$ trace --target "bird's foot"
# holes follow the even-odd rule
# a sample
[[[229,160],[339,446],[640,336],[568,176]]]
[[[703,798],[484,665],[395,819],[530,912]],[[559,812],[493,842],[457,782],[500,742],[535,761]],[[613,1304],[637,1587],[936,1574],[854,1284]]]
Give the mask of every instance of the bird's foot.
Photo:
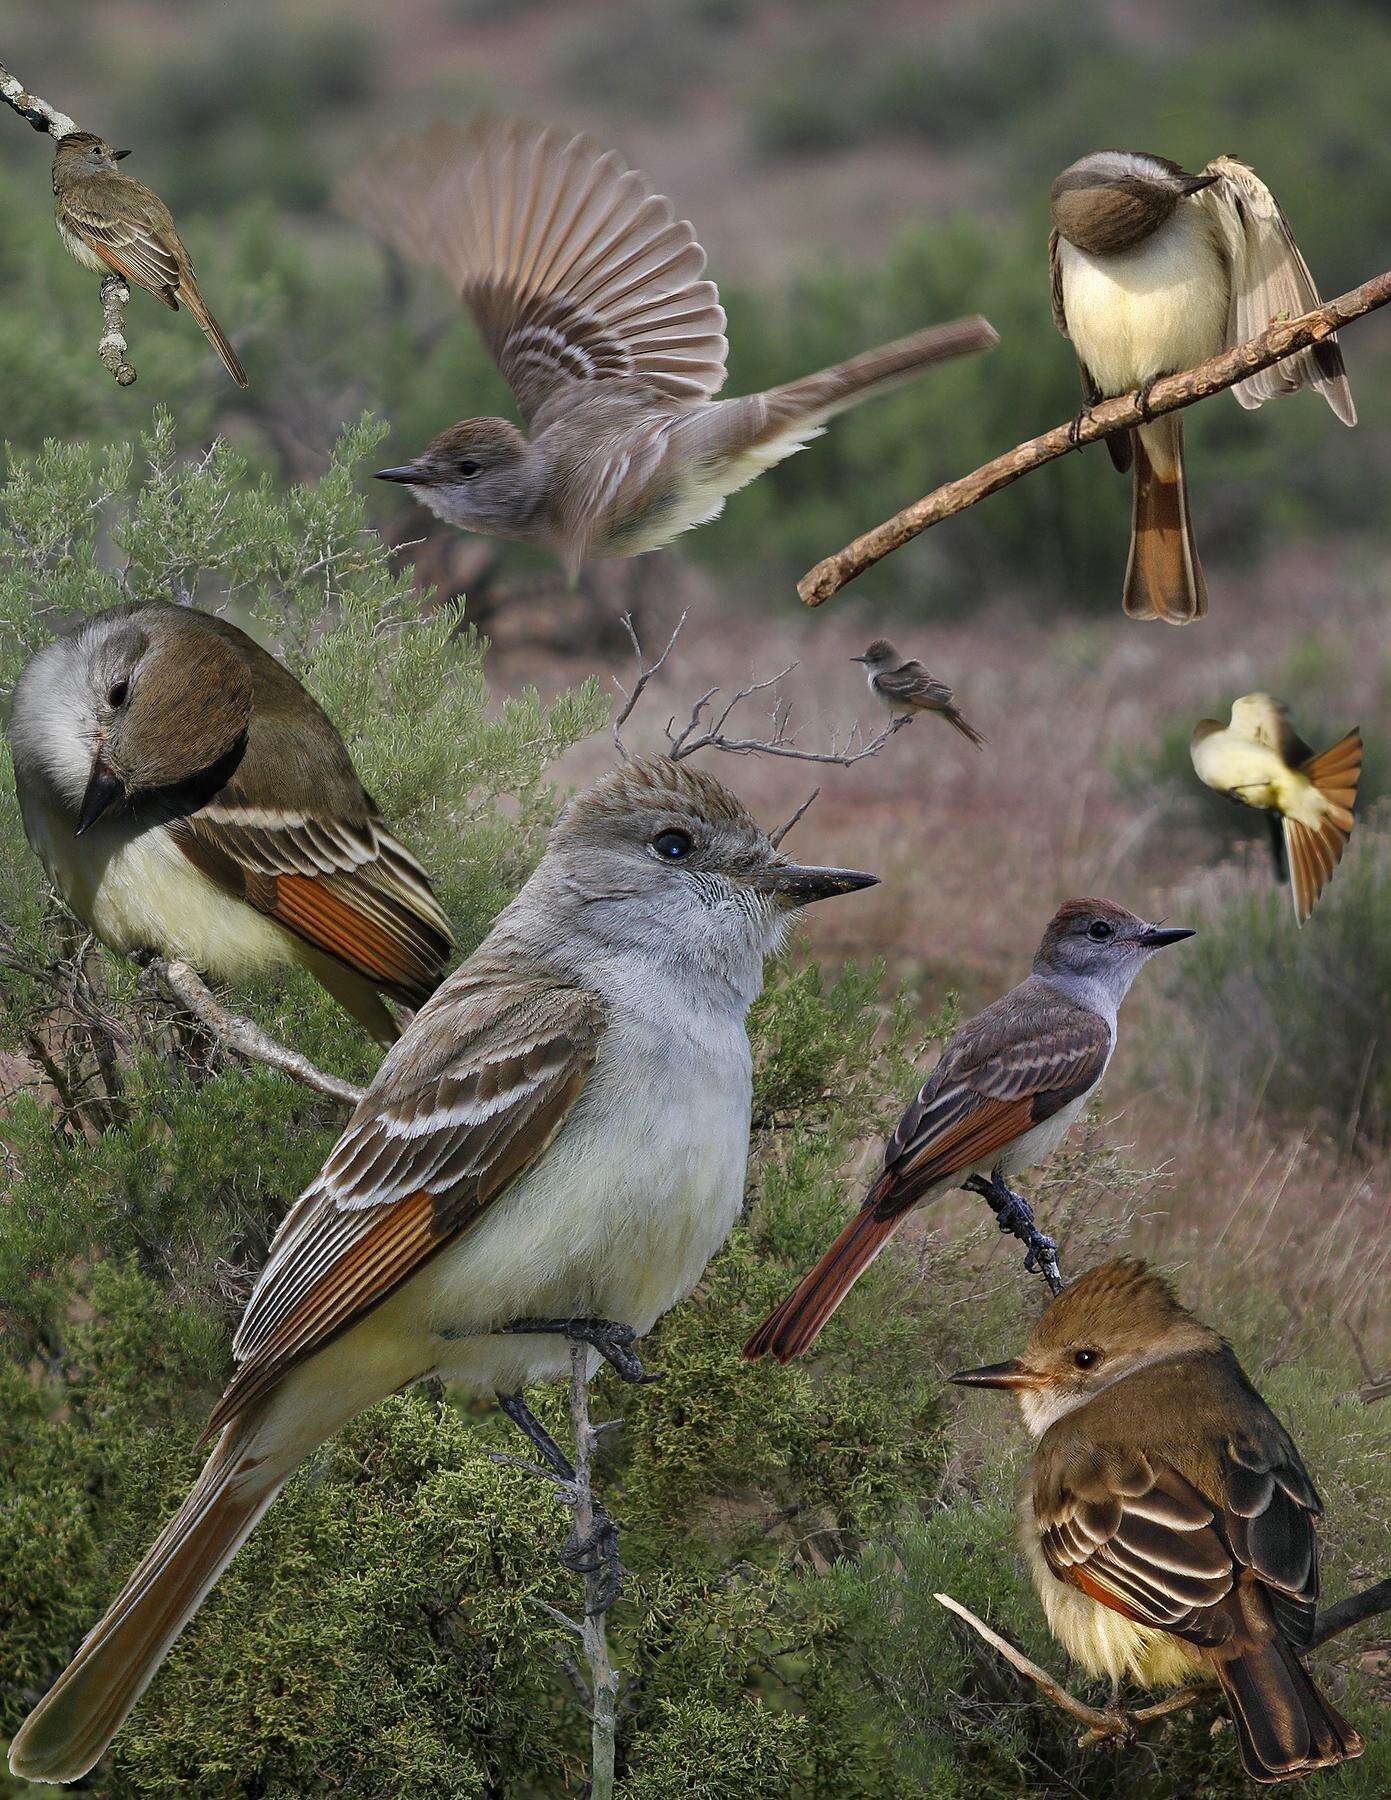
[[[1068,430],[1068,435],[1070,446],[1075,449],[1079,447],[1080,441],[1080,435],[1083,425],[1092,422],[1092,412],[1090,407],[1084,406],[1071,421]]]
[[[1031,1205],[1026,1198],[1010,1188],[996,1172],[989,1178],[974,1175],[965,1186],[985,1197],[995,1213],[999,1229],[1016,1236],[1026,1247],[1025,1270],[1030,1273],[1042,1273],[1053,1293],[1060,1292],[1063,1284],[1057,1259],[1057,1247],[1053,1240],[1038,1230]]]
[[[618,1548],[618,1528],[604,1507],[596,1501],[591,1504],[591,1530],[582,1538],[574,1530],[558,1555],[558,1560],[569,1572],[585,1576],[599,1576],[592,1605],[587,1608],[587,1616],[596,1617],[606,1612],[620,1596],[625,1572],[620,1562]]]
[[[1143,420],[1148,422],[1155,416],[1152,411],[1150,403],[1150,396],[1153,388],[1161,377],[1155,376],[1141,383],[1135,391],[1135,404]]]
[[[660,1373],[647,1374],[634,1349],[637,1333],[632,1326],[612,1321],[590,1318],[566,1319],[525,1319],[511,1322],[499,1330],[514,1333],[562,1335],[572,1342],[584,1343],[595,1349],[625,1382],[633,1384],[648,1384],[662,1379]]]

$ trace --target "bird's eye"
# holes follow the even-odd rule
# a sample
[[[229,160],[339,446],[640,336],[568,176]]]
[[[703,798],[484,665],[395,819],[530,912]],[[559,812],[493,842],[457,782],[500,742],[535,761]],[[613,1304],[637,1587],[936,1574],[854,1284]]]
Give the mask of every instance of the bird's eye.
[[[1095,942],[1106,942],[1114,936],[1114,927],[1107,921],[1100,919],[1094,919],[1088,927],[1088,937]]]
[[[481,464],[472,460],[463,460],[457,466],[457,472],[465,480],[470,479],[478,475],[481,470]]]
[[[1093,1349],[1083,1349],[1074,1352],[1073,1361],[1076,1367],[1083,1370],[1091,1368],[1099,1361],[1100,1353]]]
[[[107,695],[108,704],[114,708],[118,708],[124,704],[128,696],[129,684],[126,679],[121,679],[112,684]]]
[[[692,839],[685,831],[670,828],[659,833],[652,839],[652,848],[661,860],[674,861],[682,860],[689,854],[693,847]]]

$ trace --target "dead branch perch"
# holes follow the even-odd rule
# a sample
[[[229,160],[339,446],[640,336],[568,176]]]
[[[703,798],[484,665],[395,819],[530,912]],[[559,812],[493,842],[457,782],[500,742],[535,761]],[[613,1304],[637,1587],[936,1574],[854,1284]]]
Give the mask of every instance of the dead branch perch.
[[[313,1090],[352,1108],[362,1099],[363,1089],[319,1070],[307,1057],[274,1040],[251,1020],[222,1006],[190,964],[180,959],[168,960],[155,956],[147,966],[210,1031],[220,1043],[251,1060],[285,1073]]]
[[[1127,1711],[1117,1708],[1096,1708],[1076,1697],[1049,1673],[953,1597],[941,1592],[934,1594],[936,1602],[966,1622],[990,1645],[1062,1710],[1087,1728],[1078,1742],[1083,1749],[1108,1740],[1133,1738],[1139,1726],[1187,1707],[1209,1690],[1185,1687],[1152,1703]],[[1356,1595],[1348,1596],[1317,1617],[1309,1647],[1316,1647],[1370,1617],[1391,1611],[1391,1579],[1386,1579]]]
[[[137,371],[127,358],[123,311],[130,299],[130,288],[121,276],[112,273],[102,279],[100,290],[103,319],[103,333],[98,346],[98,358],[121,387],[128,387],[137,380]],[[75,121],[25,89],[22,84],[4,65],[0,63],[0,98],[37,130],[59,139],[77,130]]]
[[[1348,324],[1391,301],[1390,270],[1297,318],[1276,320],[1250,341],[1222,352],[1190,370],[1158,380],[1149,392],[1147,409],[1142,410],[1135,394],[1110,399],[991,460],[975,471],[939,487],[814,566],[798,583],[798,594],[808,606],[820,605],[868,568],[933,525],[968,508],[1040,466],[1121,429],[1139,426],[1154,416],[1190,406],[1291,355],[1325,339]]]

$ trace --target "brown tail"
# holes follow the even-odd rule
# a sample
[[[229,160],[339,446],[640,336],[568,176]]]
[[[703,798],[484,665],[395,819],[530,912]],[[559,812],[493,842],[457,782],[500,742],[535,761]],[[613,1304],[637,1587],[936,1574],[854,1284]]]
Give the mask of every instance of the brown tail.
[[[1301,925],[1307,921],[1317,900],[1342,855],[1353,826],[1353,811],[1363,758],[1363,746],[1359,729],[1355,728],[1341,740],[1303,765],[1301,772],[1313,783],[1326,805],[1320,823],[1313,828],[1287,816],[1283,821],[1285,847],[1296,920]]]
[[[1158,618],[1172,624],[1183,624],[1204,616],[1208,610],[1205,581],[1192,536],[1183,459],[1182,419],[1171,414],[1135,430],[1132,478],[1132,532],[1123,599],[1124,612],[1135,618]]]
[[[767,1354],[784,1363],[809,1348],[863,1270],[868,1267],[898,1224],[900,1215],[877,1219],[872,1210],[862,1210],[846,1227],[792,1293],[747,1340],[742,1354],[751,1361]]]
[[[248,388],[249,381],[243,366],[225,335],[203,300],[200,292],[185,282],[180,288],[180,296],[197,322],[232,378],[241,389]]]
[[[819,424],[865,399],[890,390],[937,363],[986,350],[998,342],[998,334],[982,316],[976,315],[925,329],[753,398],[766,402],[770,418],[783,431],[793,419],[802,424]]]
[[[988,741],[985,736],[975,729],[953,704],[942,708],[943,715],[953,727],[979,749],[985,747]]]
[[[10,1748],[11,1772],[30,1781],[66,1782],[75,1780],[94,1766],[153,1677],[168,1650],[277,1493],[283,1477],[269,1479],[248,1450],[255,1425],[238,1421],[225,1431],[183,1507],[168,1524],[101,1621],[89,1633],[70,1664],[21,1727]]]
[[[1212,1661],[1233,1713],[1243,1767],[1247,1775],[1257,1782],[1274,1783],[1360,1756],[1363,1746],[1361,1737],[1318,1692],[1295,1652],[1277,1635],[1266,1643],[1247,1650],[1229,1661]]]

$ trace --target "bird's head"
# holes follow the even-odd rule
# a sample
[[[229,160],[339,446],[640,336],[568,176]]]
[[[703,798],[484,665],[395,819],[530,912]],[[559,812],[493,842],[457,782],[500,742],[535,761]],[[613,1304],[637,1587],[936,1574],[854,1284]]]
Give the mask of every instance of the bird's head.
[[[56,141],[54,155],[54,185],[66,180],[82,179],[93,174],[114,172],[118,162],[130,154],[129,150],[116,150],[105,140],[91,133],[76,131],[64,135]]]
[[[506,419],[487,417],[461,421],[435,437],[420,455],[400,465],[377,471],[375,478],[408,486],[415,498],[448,523],[478,533],[502,537],[526,537],[539,508],[543,488],[543,459],[524,435]]]
[[[900,659],[893,646],[887,640],[879,639],[871,643],[863,654],[849,659],[865,666],[871,675],[884,669],[898,666]]]
[[[710,774],[661,757],[631,759],[612,770],[571,802],[555,827],[533,884],[547,897],[547,915],[559,908],[578,934],[602,950],[696,967],[718,976],[752,998],[761,983],[763,957],[780,944],[789,915],[807,904],[874,885],[878,877],[857,870],[798,864],[783,856],[739,799]]]
[[[1116,254],[1143,240],[1167,220],[1182,199],[1205,188],[1218,178],[1216,174],[1194,175],[1165,158],[1134,151],[1105,150],[1089,154],[1068,167],[1054,181],[1051,192],[1051,219],[1060,236],[1083,252],[1096,255]]]
[[[1115,1007],[1123,999],[1138,971],[1158,949],[1195,935],[1193,929],[1150,924],[1124,908],[1106,900],[1080,899],[1064,903],[1047,926],[1033,965],[1034,973],[1068,990],[1082,987]]]
[[[1063,1290],[1040,1316],[1022,1354],[1006,1362],[956,1372],[950,1379],[956,1385],[997,1389],[1014,1393],[1029,1431],[1040,1437],[1052,1422],[1082,1405],[1107,1386],[1145,1366],[1196,1350],[1217,1348],[1221,1340],[1180,1304],[1167,1281],[1136,1258],[1112,1259],[1086,1272]]]

